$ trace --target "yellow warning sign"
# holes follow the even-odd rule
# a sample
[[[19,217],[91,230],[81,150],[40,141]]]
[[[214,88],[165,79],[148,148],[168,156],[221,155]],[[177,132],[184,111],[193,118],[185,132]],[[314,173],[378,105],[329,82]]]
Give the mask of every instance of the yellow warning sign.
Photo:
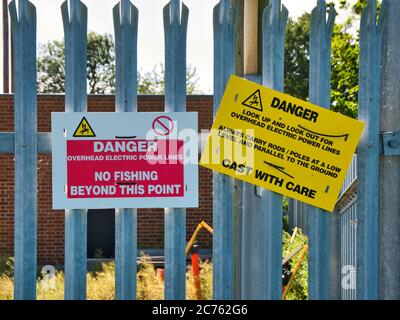
[[[96,137],[95,133],[91,127],[88,121],[84,116],[78,126],[73,135],[73,137]]]
[[[233,75],[228,84],[200,161],[202,166],[321,208],[329,211],[333,211],[348,168],[363,130],[364,123],[337,113],[262,86]]]

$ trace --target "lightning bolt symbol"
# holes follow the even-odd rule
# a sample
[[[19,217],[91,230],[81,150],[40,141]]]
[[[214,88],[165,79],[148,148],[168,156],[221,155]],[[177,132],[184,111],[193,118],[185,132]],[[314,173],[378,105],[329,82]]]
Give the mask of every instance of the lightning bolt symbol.
[[[81,134],[83,134],[87,132],[89,132],[89,130],[86,126],[86,124],[82,124],[82,129],[80,131]]]

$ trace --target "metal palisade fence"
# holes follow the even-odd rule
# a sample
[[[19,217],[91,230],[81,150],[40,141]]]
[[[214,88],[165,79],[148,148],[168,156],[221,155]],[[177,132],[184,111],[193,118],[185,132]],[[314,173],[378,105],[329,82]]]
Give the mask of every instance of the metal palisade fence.
[[[383,239],[393,238],[394,246],[399,246],[400,223],[395,217],[396,208],[389,204],[389,193],[379,201],[380,182],[397,165],[400,143],[396,143],[396,120],[383,119],[385,134],[381,134],[380,120],[381,105],[388,109],[398,105],[399,89],[393,89],[394,83],[399,80],[398,64],[400,55],[398,47],[400,5],[397,0],[383,0],[378,18],[375,0],[369,0],[361,16],[360,49],[360,119],[368,124],[358,149],[357,190],[357,210],[352,197],[340,209],[340,229],[341,248],[329,242],[333,221],[325,211],[290,200],[292,227],[301,223],[309,237],[309,299],[329,299],[333,292],[331,259],[338,247],[341,253],[341,267],[349,265],[357,269],[357,291],[342,291],[341,298],[375,299],[381,297],[399,297],[394,285],[387,285],[388,261],[395,263],[400,255],[383,246],[383,263],[379,252]],[[282,251],[282,196],[247,184],[240,192],[251,195],[252,201],[239,201],[242,224],[236,238],[234,181],[231,177],[213,172],[213,299],[281,299]],[[37,153],[51,153],[50,134],[37,133],[36,72],[36,8],[27,0],[12,0],[9,6],[13,28],[15,88],[14,117],[15,133],[0,133],[0,153],[15,153],[15,299],[36,299],[37,249]],[[88,10],[80,0],[64,1],[61,8],[65,35],[66,82],[65,112],[87,112],[86,68],[87,22]],[[137,112],[137,40],[139,11],[129,0],[121,0],[113,9],[116,52],[116,112]],[[165,112],[186,112],[186,45],[189,10],[180,0],[171,0],[164,9],[165,57]],[[319,0],[311,15],[310,54],[310,101],[327,109],[330,105],[331,40],[336,11],[323,0]],[[238,10],[234,1],[221,0],[214,9],[214,117],[217,111],[230,75],[235,72]],[[271,0],[262,15],[262,72],[259,83],[283,92],[285,30],[289,13],[279,0]],[[87,210],[65,210],[65,299],[86,299],[87,242]],[[136,299],[137,217],[136,209],[115,208],[115,225],[116,299]],[[186,209],[165,209],[165,299],[184,299],[186,274]],[[243,261],[234,258],[246,259],[246,247],[258,252],[250,258],[254,273],[245,270]],[[383,182],[384,188],[395,188],[400,180],[388,179]],[[355,174],[353,163],[347,183],[349,187],[353,182]],[[243,254],[237,255],[234,243],[238,242]],[[382,283],[389,289],[382,294]],[[253,213],[253,222],[247,219]],[[235,263],[243,267],[235,269]],[[397,272],[394,280],[400,280]],[[349,289],[354,290],[351,280]]]

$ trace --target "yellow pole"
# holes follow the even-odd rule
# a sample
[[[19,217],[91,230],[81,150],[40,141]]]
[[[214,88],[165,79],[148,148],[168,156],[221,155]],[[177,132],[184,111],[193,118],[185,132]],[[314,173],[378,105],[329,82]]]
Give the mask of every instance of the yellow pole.
[[[290,242],[291,244],[293,242],[297,234],[298,228],[299,227],[295,227],[295,228],[291,237]]]
[[[286,296],[292,285],[295,277],[305,256],[308,251],[308,246],[306,243],[303,248],[300,254],[300,256],[294,267],[293,271],[288,284],[285,288],[284,292],[282,296],[282,300],[285,300]]]
[[[193,244],[202,228],[204,228],[209,232],[212,234],[213,233],[213,229],[204,221],[200,222],[202,223],[199,223],[194,232],[186,247],[186,255],[188,255]]]
[[[204,221],[201,222],[202,227],[203,227],[209,232],[212,234],[213,232],[213,228],[210,226]]]

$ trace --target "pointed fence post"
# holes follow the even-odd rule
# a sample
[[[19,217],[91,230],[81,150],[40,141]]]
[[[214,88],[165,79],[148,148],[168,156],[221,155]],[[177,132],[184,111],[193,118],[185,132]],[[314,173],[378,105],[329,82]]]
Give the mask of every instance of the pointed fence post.
[[[327,9],[325,0],[318,0],[317,7],[313,9],[311,16],[310,27],[310,86],[309,90],[310,94],[310,102],[329,109],[330,104],[331,46],[331,40],[336,12],[333,6],[330,5],[328,21],[327,18]],[[309,247],[308,269],[309,271],[308,282],[309,300],[324,300],[329,299],[329,252],[330,214],[316,207],[308,206],[308,227]]]
[[[113,8],[113,14],[115,37],[116,65],[116,112],[137,112],[137,43],[138,21],[138,9],[128,0],[122,0]],[[132,300],[136,299],[136,282],[137,260],[137,209],[120,208],[115,210],[115,295],[117,300]]]
[[[380,129],[384,134],[384,154],[380,160],[380,171],[381,175],[380,182],[380,220],[379,250],[380,254],[380,278],[379,299],[396,300],[400,299],[400,210],[400,199],[399,195],[400,183],[400,165],[399,148],[400,142],[398,137],[400,129],[400,48],[399,44],[400,36],[400,2],[395,0],[383,0],[381,8],[383,15],[382,28],[383,46],[381,67],[382,77],[380,121]],[[392,156],[387,156],[385,152],[396,153]]]
[[[359,81],[359,119],[365,122],[367,126],[364,131],[358,147],[357,197],[357,266],[352,266],[357,268],[357,299],[378,299],[379,294],[379,200],[377,196],[379,192],[379,157],[380,147],[379,143],[380,125],[379,121],[380,117],[380,61],[382,40],[381,29],[377,24],[376,1],[372,0],[362,12],[360,34],[360,58]]]
[[[87,8],[80,0],[71,0],[70,5],[70,11],[68,8],[68,1],[64,2],[61,7],[64,27],[65,43],[65,112],[87,112]],[[65,300],[86,300],[86,295],[87,250],[87,210],[77,209],[65,210]]]
[[[186,44],[189,9],[179,0],[171,0],[164,8],[165,61],[165,112],[186,112]],[[165,299],[170,300],[181,300],[185,299],[186,278],[186,208],[165,208],[164,228],[165,242]]]
[[[263,272],[260,260],[261,258],[260,250],[261,224],[261,188],[245,182],[237,180],[238,188],[237,192],[239,200],[238,209],[238,215],[241,219],[241,224],[237,224],[240,232],[238,235],[241,246],[241,263],[239,267],[241,272],[240,295],[241,299],[260,299],[260,277]],[[253,0],[244,2],[244,11],[244,67],[245,77],[251,81],[261,84],[261,71],[262,67],[260,62],[262,59],[262,34],[258,31],[262,30],[262,17],[265,9],[268,5],[268,0]]]
[[[233,178],[227,176],[213,171],[213,226],[214,230],[213,237],[213,299],[217,300],[228,299],[233,299],[234,295],[234,184]],[[213,113],[215,117],[227,83],[231,74],[235,71],[236,20],[236,7],[230,0],[221,0],[214,8],[214,90]]]
[[[261,245],[261,288],[260,299],[276,300],[280,300],[282,295],[282,228],[283,200],[281,195],[264,189],[261,189],[261,235],[260,239]],[[284,46],[286,27],[288,16],[288,11],[285,6],[282,6],[280,0],[272,0],[269,6],[264,10],[263,17],[263,63],[262,84],[266,86],[279,91],[283,91],[284,81]]]
[[[15,90],[14,99],[15,151],[14,224],[14,299],[19,300],[36,300],[37,220],[37,111],[36,88],[36,10],[33,4],[26,0],[20,0],[17,8],[16,1],[12,1],[9,6],[13,30],[14,55],[13,59],[14,73],[14,86]]]

